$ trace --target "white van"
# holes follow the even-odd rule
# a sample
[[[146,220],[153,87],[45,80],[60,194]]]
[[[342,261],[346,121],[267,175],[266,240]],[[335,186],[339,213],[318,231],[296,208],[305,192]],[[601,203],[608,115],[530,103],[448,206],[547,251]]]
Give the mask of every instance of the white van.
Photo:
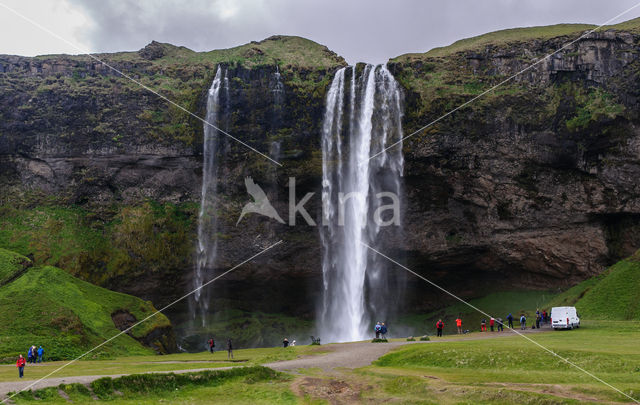
[[[557,329],[562,329],[560,328],[568,329],[579,328],[580,324],[580,320],[575,307],[553,307],[551,311],[551,322],[552,328]]]

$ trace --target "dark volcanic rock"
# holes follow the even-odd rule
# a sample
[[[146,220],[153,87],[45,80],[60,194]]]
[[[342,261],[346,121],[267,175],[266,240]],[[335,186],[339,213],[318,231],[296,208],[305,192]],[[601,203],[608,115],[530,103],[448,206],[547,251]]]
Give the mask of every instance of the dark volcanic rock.
[[[388,254],[461,296],[472,296],[503,288],[561,289],[597,273],[613,262],[640,247],[640,133],[637,126],[640,71],[638,36],[627,32],[609,31],[586,37],[478,101],[405,141],[405,240],[390,240]],[[160,100],[91,61],[65,57],[29,58],[1,56],[0,143],[0,178],[7,190],[38,189],[90,208],[99,205],[134,205],[146,200],[178,203],[199,202],[202,165],[202,123],[170,108]],[[319,218],[321,169],[320,134],[325,93],[334,71],[344,64],[332,54],[334,65],[312,68],[287,62],[280,65],[286,94],[282,105],[274,104],[273,85],[275,66],[221,61],[232,77],[220,126],[260,151],[277,153],[284,166],[280,169],[224,136],[220,142],[219,272],[227,269],[282,238],[285,244],[216,282],[218,304],[227,303],[239,308],[309,315],[321,288],[321,250],[316,227],[283,225],[254,215],[235,225],[242,206],[248,201],[242,180],[249,175],[264,188],[281,217],[288,219],[288,177],[295,177],[297,200],[309,192],[316,192],[306,209]],[[452,53],[446,56],[421,55],[395,59],[388,64],[406,91],[404,132],[408,134],[569,42],[574,36],[544,40],[535,39]],[[151,43],[136,55],[112,56],[116,65],[145,80],[169,76],[178,90],[168,90],[202,117],[216,64],[181,63],[154,64],[165,59],[166,44]],[[105,276],[104,284],[163,304],[186,291],[191,282],[189,269],[176,269],[181,278],[153,273],[131,280],[125,272]],[[444,297],[418,280],[409,287],[414,310],[441,304]],[[256,42],[241,51],[244,59],[267,57],[269,51]]]

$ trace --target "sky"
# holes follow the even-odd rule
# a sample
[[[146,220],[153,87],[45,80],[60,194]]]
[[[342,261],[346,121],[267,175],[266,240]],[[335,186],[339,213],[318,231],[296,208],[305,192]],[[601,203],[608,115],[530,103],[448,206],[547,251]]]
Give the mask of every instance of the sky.
[[[335,0],[310,1],[305,0],[0,0],[0,54],[15,54],[28,56],[59,53],[114,52],[140,49],[153,40],[184,46],[197,51],[227,48],[279,34],[301,36],[325,45],[350,62],[384,63],[390,58],[409,52],[425,52],[435,47],[447,45],[457,40],[507,28],[565,23],[587,23],[599,25],[638,4],[640,0],[366,0],[359,1]],[[640,6],[612,22],[613,23],[640,17]],[[12,8],[31,22],[5,8]]]

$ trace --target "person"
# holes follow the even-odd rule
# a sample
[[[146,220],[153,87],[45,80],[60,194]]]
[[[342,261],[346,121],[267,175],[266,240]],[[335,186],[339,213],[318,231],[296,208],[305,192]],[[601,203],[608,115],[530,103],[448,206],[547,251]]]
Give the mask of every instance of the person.
[[[442,337],[442,333],[444,325],[443,321],[441,319],[436,323],[437,335],[438,337]]]
[[[460,315],[456,320],[457,332],[458,334],[462,334],[463,333],[462,326],[462,321],[460,317]]]
[[[526,330],[526,318],[524,314],[520,317],[520,324],[521,330]]]
[[[287,338],[285,337],[283,340],[283,347],[286,348],[289,346],[289,342]]]
[[[512,329],[513,329],[513,317],[511,313],[509,313],[507,317],[508,325],[509,328]]]
[[[536,328],[538,329],[540,328],[541,320],[541,314],[538,312],[537,311],[536,318]]]
[[[494,332],[495,320],[493,317],[491,317],[489,323],[490,327],[490,331],[493,332]]]
[[[375,338],[378,339],[380,338],[381,328],[381,323],[379,322],[378,321],[374,328],[375,332]]]
[[[208,342],[210,351],[210,353],[214,353],[215,342],[213,338],[210,338]]]
[[[27,363],[35,363],[35,359],[34,346],[30,346],[28,350],[27,357]]]
[[[233,350],[232,341],[229,337],[227,345],[228,355],[228,359],[233,359]]]
[[[481,332],[486,332],[486,319],[482,319],[481,322]]]
[[[291,343],[290,345],[292,346],[296,346],[296,340],[294,339]]]
[[[381,335],[382,339],[386,339],[386,334],[388,330],[387,327],[384,322],[381,325]]]
[[[497,330],[498,331],[503,331],[503,322],[502,318],[496,318]]]
[[[542,314],[542,318],[543,324],[547,323],[548,319],[547,317],[548,315],[546,311],[546,310],[547,309],[543,310]]]
[[[44,350],[40,345],[39,348],[37,350],[37,362],[39,363],[43,362],[43,358]]]
[[[16,363],[19,373],[19,378],[23,378],[24,372],[24,368],[26,363],[24,358],[21,353],[18,358]]]

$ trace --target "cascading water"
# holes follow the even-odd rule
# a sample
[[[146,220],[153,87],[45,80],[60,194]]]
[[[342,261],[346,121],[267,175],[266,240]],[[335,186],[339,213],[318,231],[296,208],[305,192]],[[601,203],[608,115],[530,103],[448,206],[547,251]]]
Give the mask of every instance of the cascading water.
[[[201,203],[198,220],[196,255],[196,266],[193,279],[193,288],[197,289],[192,296],[191,307],[194,318],[199,315],[202,321],[202,326],[205,326],[207,313],[209,308],[209,296],[206,288],[198,289],[209,279],[208,275],[215,264],[217,249],[217,229],[216,198],[218,163],[216,157],[220,145],[219,141],[218,130],[205,123],[204,128],[203,155],[203,171],[201,195]],[[208,93],[206,117],[206,121],[218,127],[221,110],[221,93],[225,93],[226,99],[228,100],[229,83],[226,69],[219,66]]]
[[[380,249],[382,235],[396,237],[399,232],[399,201],[403,163],[401,143],[387,151],[383,149],[402,138],[401,117],[401,94],[398,84],[385,66],[366,65],[359,76],[355,66],[337,71],[327,94],[325,114],[322,131],[323,169],[323,225],[320,230],[323,247],[323,294],[319,317],[319,335],[327,342],[361,340],[367,338],[371,322],[382,321],[393,312],[401,294],[403,274],[390,269],[364,244]],[[389,219],[389,202],[397,207]],[[349,106],[348,118],[344,113],[347,98]],[[350,85],[346,91],[347,76],[350,76]],[[388,215],[380,215],[384,211]]]

